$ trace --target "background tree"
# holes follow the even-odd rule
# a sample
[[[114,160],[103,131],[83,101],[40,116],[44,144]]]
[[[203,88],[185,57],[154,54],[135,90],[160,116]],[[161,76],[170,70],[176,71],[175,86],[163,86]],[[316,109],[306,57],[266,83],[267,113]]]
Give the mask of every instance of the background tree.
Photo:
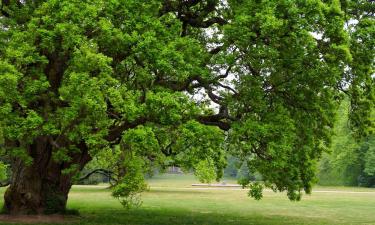
[[[351,121],[359,135],[365,135],[368,125],[368,112],[373,106],[372,77],[373,51],[369,49],[372,40],[367,32],[373,28],[373,19],[364,16],[373,5],[364,1],[359,3],[366,10],[356,10],[350,1],[333,1],[312,0],[305,1],[211,0],[123,0],[103,1],[48,0],[38,1],[1,0],[0,13],[0,125],[4,141],[2,148],[12,170],[10,185],[5,194],[5,210],[11,214],[38,213],[60,213],[65,210],[67,198],[73,179],[93,157],[112,157],[119,181],[114,187],[114,197],[125,199],[143,188],[140,172],[150,165],[174,161],[187,167],[193,167],[205,160],[212,160],[219,178],[225,165],[224,149],[247,163],[250,170],[259,172],[267,185],[277,191],[286,191],[291,200],[300,199],[302,190],[309,193],[315,178],[315,168],[317,160],[330,142],[334,116],[342,91],[347,91],[351,98]],[[356,29],[357,41],[352,42],[344,24],[352,18],[363,21],[359,23],[362,29]],[[251,184],[250,196],[260,198],[262,187],[258,184]]]
[[[332,138],[332,144],[328,152],[323,154],[322,158],[319,164],[319,171],[318,176],[320,185],[336,185],[359,186],[364,186],[371,187],[375,185],[375,177],[373,172],[374,164],[373,156],[375,144],[374,141],[374,134],[370,135],[360,141],[356,141],[352,130],[350,130],[350,122],[347,113],[349,109],[350,102],[346,99],[341,103],[337,116],[337,122],[335,123],[334,134]]]
[[[375,120],[374,111],[374,94],[373,87],[375,86],[374,79],[375,31],[375,21],[374,19],[375,7],[374,3],[369,1],[341,1],[344,8],[347,31],[350,37],[350,49],[353,59],[345,72],[344,80],[341,85],[343,92],[350,96],[350,100],[345,99],[340,107],[337,117],[337,121],[331,151],[332,155],[324,155],[320,167],[319,177],[321,184],[374,186],[374,174],[370,172],[374,165],[372,158],[374,142],[374,134],[373,125]],[[348,117],[347,111],[350,112]]]

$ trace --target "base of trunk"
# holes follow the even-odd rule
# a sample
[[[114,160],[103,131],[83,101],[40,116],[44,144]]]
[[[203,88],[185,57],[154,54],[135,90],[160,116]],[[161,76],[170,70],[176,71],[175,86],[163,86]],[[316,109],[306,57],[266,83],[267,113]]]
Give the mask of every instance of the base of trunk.
[[[60,167],[56,164],[49,163],[47,167],[42,164],[33,163],[32,165],[25,165],[20,159],[12,164],[12,176],[10,184],[4,195],[4,213],[12,215],[46,214],[61,214],[65,212],[68,195],[71,185],[71,175],[63,175]]]
[[[91,159],[86,146],[83,142],[76,146],[82,151],[69,154],[72,160],[68,162],[60,162],[53,160],[52,153],[53,147],[50,143],[50,138],[44,136],[35,139],[35,141],[26,148],[28,154],[33,160],[31,164],[26,164],[21,158],[14,158],[11,164],[12,175],[9,186],[4,195],[4,205],[3,212],[7,214],[14,215],[47,214],[65,214],[68,196],[72,183],[72,178],[75,173],[65,173],[62,171],[73,168],[71,166],[77,167],[77,172],[81,170]]]
[[[31,189],[23,189],[17,188],[10,186],[6,191],[4,197],[5,202],[3,211],[7,214],[14,215],[46,214],[64,214],[66,209],[66,205],[68,197],[66,193],[59,191],[57,187],[53,186],[43,185],[44,186],[41,190],[36,192]]]

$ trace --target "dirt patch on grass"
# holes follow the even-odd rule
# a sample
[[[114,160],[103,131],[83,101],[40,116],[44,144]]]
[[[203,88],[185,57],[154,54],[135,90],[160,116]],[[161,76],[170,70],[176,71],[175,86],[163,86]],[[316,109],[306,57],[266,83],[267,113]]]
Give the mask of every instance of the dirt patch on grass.
[[[8,215],[0,215],[0,223],[6,222],[7,223],[16,223],[33,224],[54,223],[58,223],[62,224],[74,221],[78,219],[77,217],[58,215],[22,215],[18,216]]]

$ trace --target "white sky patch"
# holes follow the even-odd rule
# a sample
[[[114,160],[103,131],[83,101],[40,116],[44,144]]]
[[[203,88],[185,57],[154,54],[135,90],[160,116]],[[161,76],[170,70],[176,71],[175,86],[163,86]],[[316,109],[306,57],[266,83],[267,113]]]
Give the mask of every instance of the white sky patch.
[[[309,32],[314,38],[318,40],[322,40],[323,36],[323,34],[321,33],[313,32]]]

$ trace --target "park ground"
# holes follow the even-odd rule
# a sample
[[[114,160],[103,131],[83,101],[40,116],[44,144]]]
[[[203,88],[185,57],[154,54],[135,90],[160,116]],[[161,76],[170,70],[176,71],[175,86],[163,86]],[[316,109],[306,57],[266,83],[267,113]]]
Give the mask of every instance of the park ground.
[[[164,175],[155,177],[149,180],[150,190],[142,194],[143,206],[133,209],[125,210],[118,201],[110,196],[110,192],[104,185],[94,186],[74,186],[69,196],[68,208],[73,211],[78,209],[80,216],[69,216],[57,223],[43,223],[49,224],[94,225],[116,225],[120,224],[133,225],[189,225],[193,224],[202,225],[300,225],[306,224],[313,225],[323,224],[330,225],[340,224],[367,225],[375,225],[375,189],[336,187],[315,187],[312,195],[305,195],[300,202],[290,202],[284,193],[276,193],[266,190],[263,199],[259,201],[247,197],[247,191],[235,188],[195,188],[190,185],[197,182],[191,175]],[[27,219],[23,218],[24,222],[42,223],[38,218]],[[18,223],[3,220],[0,224],[20,224]],[[2,187],[0,195],[5,191]],[[235,181],[226,180],[231,183]]]

